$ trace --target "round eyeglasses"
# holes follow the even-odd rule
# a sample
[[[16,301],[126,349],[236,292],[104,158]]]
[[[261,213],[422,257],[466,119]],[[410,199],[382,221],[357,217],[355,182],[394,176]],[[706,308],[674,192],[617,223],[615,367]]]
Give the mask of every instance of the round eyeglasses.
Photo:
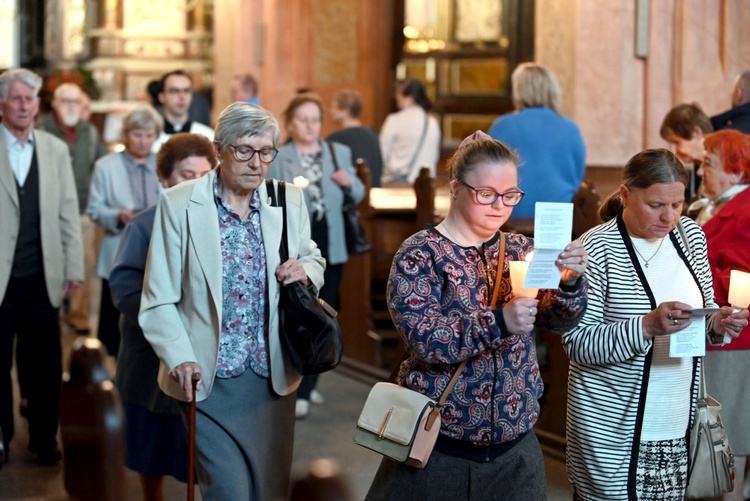
[[[278,149],[267,147],[260,149],[255,149],[245,145],[236,146],[229,143],[228,147],[232,148],[234,157],[238,162],[247,162],[251,160],[257,152],[260,162],[267,163],[271,162],[277,157]]]
[[[500,198],[505,206],[515,206],[519,204],[525,194],[522,190],[516,189],[501,193],[499,193],[491,189],[485,188],[476,188],[459,179],[460,183],[475,192],[475,197],[478,204],[485,205],[490,205]]]

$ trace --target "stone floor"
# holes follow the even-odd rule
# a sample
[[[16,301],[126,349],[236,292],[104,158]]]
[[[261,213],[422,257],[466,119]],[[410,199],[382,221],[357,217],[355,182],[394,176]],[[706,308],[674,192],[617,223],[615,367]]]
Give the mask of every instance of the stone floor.
[[[381,456],[357,446],[352,442],[352,431],[371,385],[346,376],[343,370],[335,370],[320,377],[318,389],[327,399],[323,405],[312,407],[310,414],[306,419],[297,421],[294,439],[295,445],[293,468],[293,479],[302,477],[312,461],[319,458],[331,458],[339,464],[355,501],[363,499],[379,464]],[[36,465],[31,454],[26,451],[28,438],[25,421],[17,415],[17,432],[11,447],[11,461],[0,470],[0,500],[26,500],[55,499],[64,497],[62,466],[44,467]],[[558,458],[546,457],[549,500],[571,500],[571,491],[565,475],[564,465]],[[126,500],[142,500],[137,474],[128,470],[126,474]],[[165,484],[165,500],[185,499],[185,485],[168,477]],[[64,349],[67,353],[76,335],[64,328],[63,339]]]

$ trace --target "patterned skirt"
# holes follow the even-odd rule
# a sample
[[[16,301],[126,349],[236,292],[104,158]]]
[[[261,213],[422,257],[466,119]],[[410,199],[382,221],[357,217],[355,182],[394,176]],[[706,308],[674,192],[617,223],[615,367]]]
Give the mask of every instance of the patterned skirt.
[[[687,441],[683,438],[670,440],[644,442],[640,443],[637,465],[636,480],[637,499],[641,501],[680,501],[684,499],[687,482],[688,458]]]

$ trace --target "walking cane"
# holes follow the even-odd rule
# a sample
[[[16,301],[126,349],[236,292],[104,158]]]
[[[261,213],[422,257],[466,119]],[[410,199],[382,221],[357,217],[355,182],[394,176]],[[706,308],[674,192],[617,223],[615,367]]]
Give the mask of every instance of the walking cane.
[[[200,373],[193,373],[192,378],[192,398],[189,405],[188,424],[188,460],[187,483],[187,501],[194,501],[195,471],[195,445],[196,423],[196,387],[201,378]]]

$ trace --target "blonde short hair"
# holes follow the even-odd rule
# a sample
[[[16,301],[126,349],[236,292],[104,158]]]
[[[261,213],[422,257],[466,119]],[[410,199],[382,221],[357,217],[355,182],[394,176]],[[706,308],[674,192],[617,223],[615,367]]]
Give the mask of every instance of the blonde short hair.
[[[160,135],[164,127],[164,122],[162,117],[151,105],[140,105],[127,114],[123,120],[122,131],[122,137],[124,141],[128,133],[136,129],[152,129],[156,132],[156,136]]]
[[[527,62],[519,65],[511,75],[513,99],[519,109],[539,107],[548,107],[560,115],[561,109],[561,90],[557,79],[553,72],[544,66],[535,63]]]

